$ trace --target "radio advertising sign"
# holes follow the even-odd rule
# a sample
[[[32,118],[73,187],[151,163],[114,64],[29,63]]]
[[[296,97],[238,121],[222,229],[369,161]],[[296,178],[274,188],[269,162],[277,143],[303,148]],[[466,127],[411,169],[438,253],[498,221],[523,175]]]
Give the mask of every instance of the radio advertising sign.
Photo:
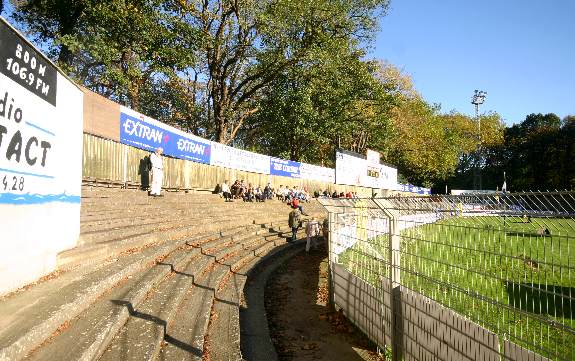
[[[82,156],[83,106],[83,92],[64,76],[47,58],[6,22],[0,17],[0,216],[3,221],[0,243],[0,292],[39,276],[55,267],[56,253],[75,246],[79,233]]]

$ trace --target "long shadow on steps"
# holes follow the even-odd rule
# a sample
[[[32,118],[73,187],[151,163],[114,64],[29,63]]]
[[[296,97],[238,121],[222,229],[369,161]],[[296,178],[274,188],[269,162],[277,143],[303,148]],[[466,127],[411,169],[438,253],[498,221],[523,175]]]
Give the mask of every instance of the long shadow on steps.
[[[173,273],[184,276],[191,277],[193,280],[195,276],[193,274],[189,274],[184,272],[179,271],[176,269],[175,269],[174,265],[170,263],[158,262],[157,263],[158,265],[162,265],[169,266],[170,268],[171,273]]]
[[[202,351],[190,345],[171,336],[167,332],[167,323],[166,321],[155,316],[140,312],[135,310],[130,302],[125,301],[121,300],[111,300],[112,303],[119,306],[125,306],[127,309],[131,317],[140,318],[147,321],[153,322],[160,326],[164,328],[164,340],[169,343],[187,352],[191,353],[195,356],[202,357]]]
[[[173,273],[181,275],[190,277],[193,279],[195,278],[194,275],[175,270],[172,264],[162,263],[164,262],[158,262],[157,265],[163,265],[170,266]],[[210,287],[197,283],[194,280],[193,286],[210,291],[215,292],[214,288]],[[228,304],[234,306],[239,306],[238,302],[233,302],[215,297],[214,299],[220,302]],[[136,317],[139,312],[129,308],[130,315]],[[123,301],[116,301],[120,304],[124,305],[124,303],[130,303]],[[160,325],[164,325],[164,329],[166,332],[165,325],[165,321],[159,320],[163,322],[162,324],[158,323]],[[231,267],[230,265],[224,264],[220,264],[223,266]],[[158,319],[158,318],[154,316],[150,316],[151,318]],[[150,321],[155,321],[151,319],[143,318]],[[212,256],[208,254],[201,253],[207,256]],[[137,314],[131,314],[134,312]],[[111,302],[115,302],[115,300]]]

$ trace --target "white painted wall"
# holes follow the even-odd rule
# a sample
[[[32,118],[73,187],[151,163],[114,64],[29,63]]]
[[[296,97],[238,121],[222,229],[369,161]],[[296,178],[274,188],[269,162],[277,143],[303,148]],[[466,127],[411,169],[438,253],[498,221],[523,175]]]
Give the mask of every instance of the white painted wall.
[[[79,235],[80,209],[83,114],[83,93],[57,70],[54,66],[0,18],[0,230],[0,294],[5,294],[50,272],[55,269],[57,253],[75,246]]]

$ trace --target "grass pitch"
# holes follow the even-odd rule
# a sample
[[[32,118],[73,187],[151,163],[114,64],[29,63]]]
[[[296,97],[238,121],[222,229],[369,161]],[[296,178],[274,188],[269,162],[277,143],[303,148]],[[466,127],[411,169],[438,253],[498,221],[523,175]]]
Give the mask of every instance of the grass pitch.
[[[554,359],[575,360],[575,220],[554,218],[536,218],[528,219],[491,216],[477,217],[456,217],[404,229],[401,233],[401,283],[405,286],[435,300],[499,335],[501,340],[507,339],[539,354]],[[388,237],[381,237],[368,243],[359,242],[342,254],[339,259],[352,272],[376,285],[382,276],[389,277],[389,270],[386,266],[388,257]]]

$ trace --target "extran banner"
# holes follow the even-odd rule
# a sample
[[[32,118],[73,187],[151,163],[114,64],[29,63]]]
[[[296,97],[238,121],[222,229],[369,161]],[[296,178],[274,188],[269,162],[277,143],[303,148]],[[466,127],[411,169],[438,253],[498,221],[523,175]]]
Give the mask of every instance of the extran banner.
[[[126,144],[131,145],[146,150],[153,151],[159,147],[163,148],[164,154],[177,158],[189,160],[201,163],[210,164],[211,152],[211,142],[202,138],[186,133],[175,128],[166,125],[156,120],[125,107],[121,107],[120,120],[120,142]]]

